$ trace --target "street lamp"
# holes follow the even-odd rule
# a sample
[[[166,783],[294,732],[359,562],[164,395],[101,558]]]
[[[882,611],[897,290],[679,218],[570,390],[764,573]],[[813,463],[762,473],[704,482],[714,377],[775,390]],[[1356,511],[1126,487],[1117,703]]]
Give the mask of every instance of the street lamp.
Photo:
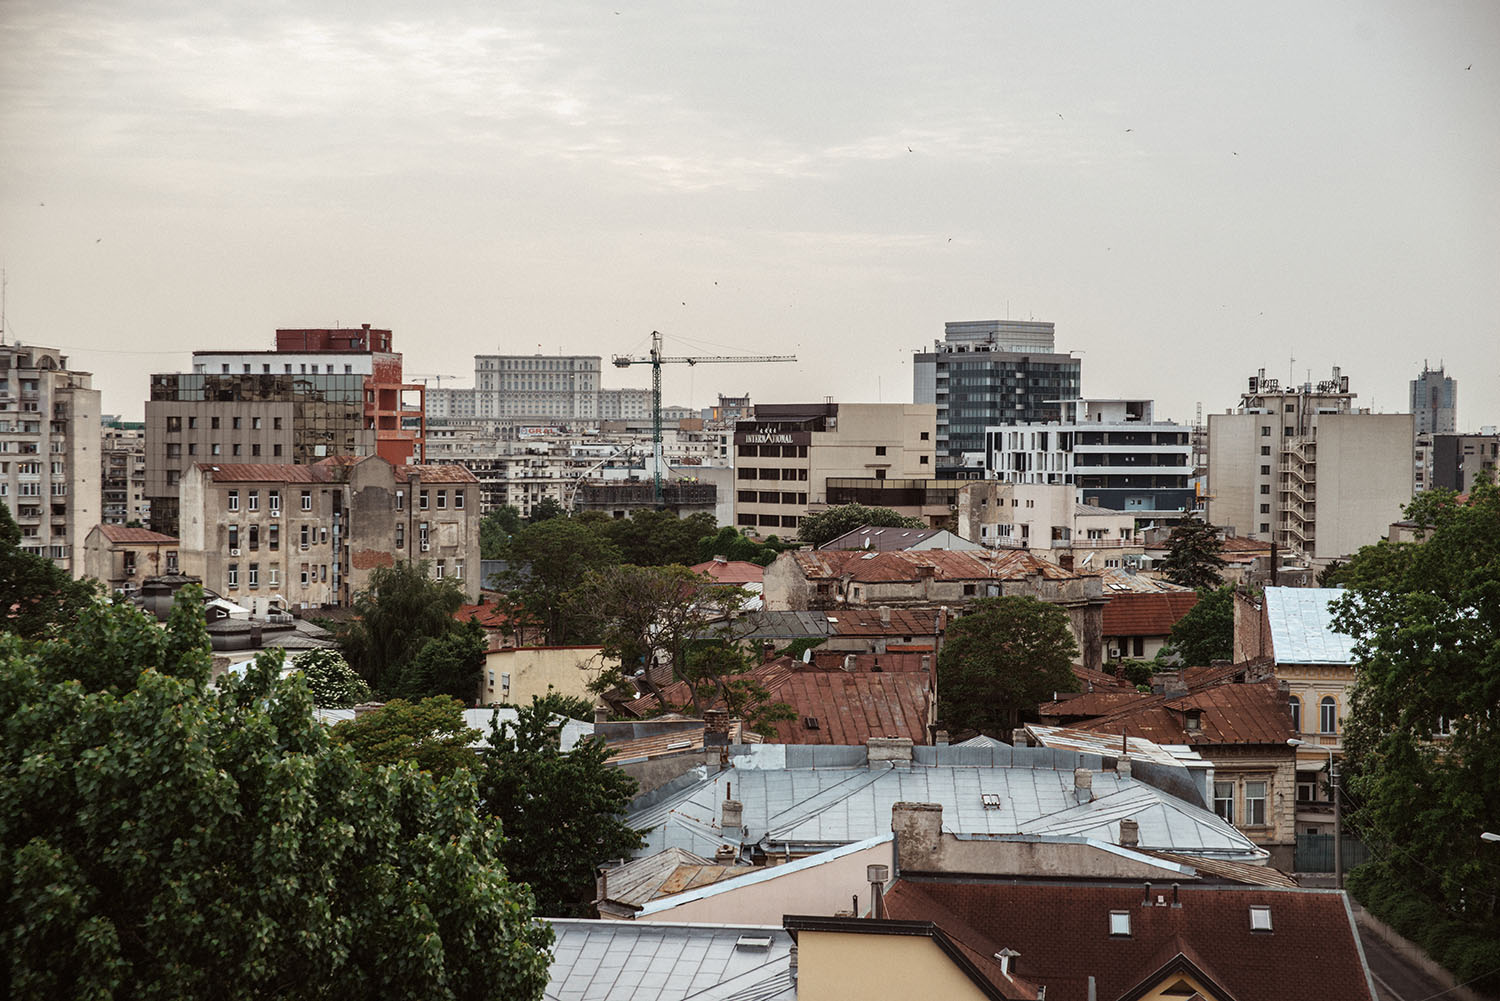
[[[1341,821],[1341,803],[1338,774],[1332,748],[1295,738],[1290,738],[1285,742],[1294,747],[1308,747],[1324,751],[1329,754],[1329,770],[1334,809],[1334,864],[1337,888],[1343,890],[1342,840]]]

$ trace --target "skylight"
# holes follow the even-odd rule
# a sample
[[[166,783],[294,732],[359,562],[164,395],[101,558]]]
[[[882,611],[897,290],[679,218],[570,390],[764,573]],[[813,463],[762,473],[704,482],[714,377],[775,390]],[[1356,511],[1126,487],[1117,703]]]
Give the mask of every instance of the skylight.
[[[1130,911],[1117,911],[1110,911],[1109,918],[1109,932],[1111,936],[1131,936]]]
[[[1253,905],[1249,908],[1251,931],[1257,931],[1268,932],[1272,931],[1272,922],[1270,906]]]

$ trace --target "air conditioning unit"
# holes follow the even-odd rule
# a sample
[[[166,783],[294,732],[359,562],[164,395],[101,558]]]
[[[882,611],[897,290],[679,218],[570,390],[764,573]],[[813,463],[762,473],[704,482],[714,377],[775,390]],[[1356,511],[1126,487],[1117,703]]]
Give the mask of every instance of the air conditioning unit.
[[[269,512],[269,517],[274,518],[279,518],[281,514],[281,508],[272,508]]]
[[[427,542],[421,542],[420,549],[422,552],[426,552],[430,550],[430,544]]]
[[[241,550],[237,548],[231,548],[229,551],[229,555],[232,557],[239,557],[241,554]]]

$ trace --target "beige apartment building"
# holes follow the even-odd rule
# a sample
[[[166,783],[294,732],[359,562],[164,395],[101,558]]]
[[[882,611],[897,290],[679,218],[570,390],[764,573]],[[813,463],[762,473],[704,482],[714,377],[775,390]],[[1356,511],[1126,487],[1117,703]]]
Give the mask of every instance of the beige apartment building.
[[[1210,416],[1207,519],[1215,525],[1234,529],[1239,535],[1277,542],[1283,549],[1318,561],[1343,557],[1379,540],[1412,496],[1414,426],[1411,414],[1377,414],[1355,409],[1347,378],[1335,366],[1332,379],[1283,389],[1278,380],[1253,375],[1237,412]]]
[[[754,419],[738,421],[735,431],[735,525],[765,535],[794,536],[803,516],[830,503],[829,480],[842,478],[899,479],[927,479],[933,477],[936,421],[936,406],[932,404],[827,404],[758,405]]]
[[[101,432],[100,391],[91,388],[91,373],[69,370],[67,356],[54,348],[10,343],[0,345],[0,502],[7,505],[21,532],[21,547],[30,554],[47,557],[76,577],[83,575],[82,548],[89,530],[101,520]]]
[[[265,603],[304,608],[349,604],[376,568],[402,562],[426,562],[433,577],[458,581],[471,602],[480,594],[478,479],[458,465],[393,465],[377,456],[359,458],[345,456],[311,464],[196,464],[188,470],[181,486],[181,562],[183,572],[201,577],[206,587],[257,611]]]
[[[148,523],[151,507],[145,493],[146,471],[144,427],[123,426],[116,418],[106,418],[102,431],[101,466],[102,524],[125,525],[132,521]]]

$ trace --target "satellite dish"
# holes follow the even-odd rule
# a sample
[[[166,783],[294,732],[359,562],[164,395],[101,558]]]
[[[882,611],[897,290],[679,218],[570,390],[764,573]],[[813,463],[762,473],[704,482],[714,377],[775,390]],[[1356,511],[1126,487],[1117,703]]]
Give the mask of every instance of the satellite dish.
[[[806,664],[810,663],[811,657],[811,647],[804,650],[801,658],[803,663]]]

